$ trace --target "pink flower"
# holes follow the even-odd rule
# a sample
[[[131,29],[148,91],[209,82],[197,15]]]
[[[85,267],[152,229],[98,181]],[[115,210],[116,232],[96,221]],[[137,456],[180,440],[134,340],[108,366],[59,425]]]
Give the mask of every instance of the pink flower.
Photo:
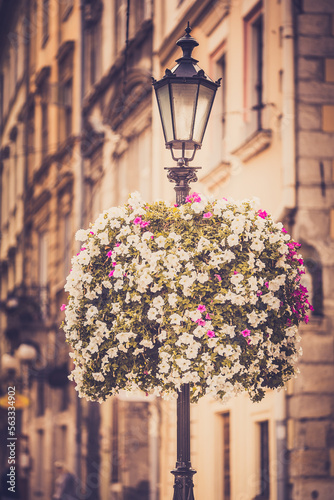
[[[265,285],[268,289],[269,287],[269,282],[265,282]]]
[[[107,257],[111,258],[109,257],[111,257],[113,252],[111,251],[110,250],[107,254]]]
[[[177,207],[178,207],[178,204],[175,204],[172,206]]]
[[[66,304],[62,304],[60,308],[61,311],[64,311],[66,308]]]
[[[209,314],[206,314],[206,318],[207,320],[211,320],[212,319]]]
[[[250,331],[249,329],[246,329],[242,331],[241,334],[245,337],[249,336],[251,332]]]
[[[207,333],[208,337],[212,338],[216,336],[215,335],[214,331],[210,330],[208,330]]]
[[[185,202],[187,203],[200,202],[201,200],[201,199],[198,193],[195,192],[190,195],[186,197]]]
[[[154,239],[154,235],[152,235],[151,237],[152,241]]]
[[[142,221],[140,224],[141,228],[144,228],[150,225],[150,221]]]
[[[265,219],[267,215],[268,215],[266,211],[257,210],[259,211],[257,212],[258,216],[264,219]]]
[[[201,326],[205,326],[206,322],[202,319],[197,319],[196,322],[198,324]]]
[[[109,277],[112,277],[114,273],[114,270],[113,270],[109,273]]]
[[[94,232],[90,231],[89,234],[94,235]]]
[[[286,234],[287,232],[287,231],[283,226],[282,231],[282,232]]]
[[[137,217],[133,220],[133,224],[138,225],[139,223],[140,225],[142,221],[141,217]]]
[[[213,214],[210,212],[206,212],[208,213],[203,214],[203,218],[208,218],[212,217]]]
[[[218,274],[213,275],[218,279],[219,282],[223,280],[222,279],[220,275]]]
[[[205,305],[202,305],[200,304],[197,309],[197,310],[201,312],[205,312],[206,310],[206,309]]]

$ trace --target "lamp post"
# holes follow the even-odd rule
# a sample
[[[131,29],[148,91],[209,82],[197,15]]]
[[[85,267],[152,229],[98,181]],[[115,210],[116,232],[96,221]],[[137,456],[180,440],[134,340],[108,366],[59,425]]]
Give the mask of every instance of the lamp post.
[[[183,52],[182,57],[176,60],[177,64],[172,70],[166,69],[164,77],[160,81],[153,80],[153,84],[156,94],[165,140],[166,148],[170,149],[173,160],[177,162],[177,166],[164,168],[168,171],[168,179],[175,183],[176,201],[178,205],[184,204],[190,190],[189,183],[197,181],[196,171],[201,167],[190,167],[189,162],[193,160],[197,150],[201,148],[204,135],[217,89],[220,85],[220,80],[214,83],[197,65],[197,61],[192,56],[193,49],[199,44],[190,34],[191,29],[188,21],[185,35],[176,42]],[[190,389],[189,384],[183,384],[179,390],[177,402],[177,459],[176,466],[172,473],[174,477],[174,493],[173,500],[194,500],[192,476],[197,472],[191,467],[190,452]],[[178,158],[176,152],[180,153]]]

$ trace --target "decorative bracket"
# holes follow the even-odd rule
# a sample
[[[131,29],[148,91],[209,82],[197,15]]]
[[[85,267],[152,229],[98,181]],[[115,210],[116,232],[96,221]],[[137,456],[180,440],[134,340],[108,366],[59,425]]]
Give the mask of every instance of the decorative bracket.
[[[176,192],[176,202],[179,206],[184,204],[186,197],[190,194],[190,189],[189,182],[196,182],[198,179],[196,173],[202,167],[190,167],[184,164],[185,165],[173,167],[165,167],[165,170],[169,170],[168,171],[167,177],[170,182],[174,182],[176,184],[174,188]]]

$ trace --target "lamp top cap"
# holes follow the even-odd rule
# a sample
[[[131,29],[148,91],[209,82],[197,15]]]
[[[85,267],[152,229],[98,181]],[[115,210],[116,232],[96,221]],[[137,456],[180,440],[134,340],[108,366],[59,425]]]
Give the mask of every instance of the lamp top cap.
[[[199,45],[199,44],[196,39],[191,36],[190,33],[192,29],[188,20],[187,28],[186,26],[185,30],[186,34],[177,41],[176,44],[181,47],[183,51],[183,55],[181,59],[192,59],[191,55],[194,48],[195,47]]]

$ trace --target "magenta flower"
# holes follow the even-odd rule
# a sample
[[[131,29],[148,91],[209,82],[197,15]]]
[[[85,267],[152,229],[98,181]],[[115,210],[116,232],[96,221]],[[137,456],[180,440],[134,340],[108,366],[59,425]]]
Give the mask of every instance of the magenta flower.
[[[133,220],[133,224],[138,225],[139,223],[140,225],[142,221],[141,217],[137,217]]]
[[[66,304],[62,304],[60,308],[61,311],[64,311],[66,308]]]
[[[142,221],[140,224],[141,228],[144,228],[150,225],[150,221]]]
[[[111,257],[113,252],[111,251],[110,250],[107,254],[107,257],[111,258],[109,257]]]
[[[114,273],[114,270],[113,270],[109,273],[109,277],[112,277]]]
[[[249,329],[246,329],[242,331],[241,334],[245,337],[249,336],[251,332],[250,331]]]
[[[178,203],[177,205],[176,203],[172,206],[177,207],[178,207]]]
[[[282,231],[285,235],[287,232],[287,231],[283,226]]]
[[[269,282],[265,282],[265,285],[268,289],[269,287]]]
[[[94,232],[90,231],[89,234],[94,235]]]
[[[211,320],[212,319],[209,314],[208,315],[207,313],[205,318],[208,320]]]
[[[220,275],[218,274],[213,275],[218,279],[219,282],[223,280],[222,279]]]
[[[258,216],[264,219],[265,219],[267,215],[268,215],[266,211],[258,210],[257,215],[258,213]]]
[[[206,322],[202,319],[197,319],[196,322],[198,324],[201,326],[205,326]]]
[[[206,309],[205,305],[202,305],[200,304],[197,309],[197,310],[201,312],[205,312],[206,310]]]
[[[212,338],[216,336],[215,335],[214,331],[210,330],[208,330],[207,333],[208,337]]]
[[[201,199],[198,193],[195,192],[190,195],[186,197],[185,202],[186,200],[186,203],[200,202],[201,200]]]
[[[213,214],[210,212],[206,212],[208,213],[203,214],[203,218],[208,218],[212,217]]]

